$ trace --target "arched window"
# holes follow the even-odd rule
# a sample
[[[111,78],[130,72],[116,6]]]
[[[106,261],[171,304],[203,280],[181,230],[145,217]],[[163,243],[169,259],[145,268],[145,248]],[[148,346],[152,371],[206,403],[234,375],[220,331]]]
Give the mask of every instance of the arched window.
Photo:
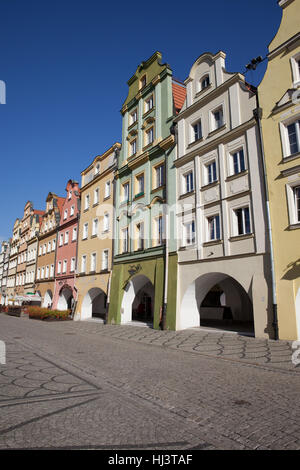
[[[201,90],[203,90],[209,86],[210,84],[210,79],[208,74],[204,76],[201,80]]]

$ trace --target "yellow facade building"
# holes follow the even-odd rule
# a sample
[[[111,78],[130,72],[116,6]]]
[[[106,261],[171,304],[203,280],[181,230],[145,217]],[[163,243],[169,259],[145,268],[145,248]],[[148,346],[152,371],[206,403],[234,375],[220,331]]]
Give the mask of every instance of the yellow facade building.
[[[96,157],[90,165],[81,174],[82,179],[81,190],[81,208],[79,229],[76,286],[78,293],[75,320],[85,320],[96,317],[106,321],[109,301],[109,290],[112,265],[112,259],[114,224],[114,172],[116,168],[116,158],[121,147],[120,143],[116,143],[103,154]]]
[[[268,64],[265,75],[259,87],[259,103],[262,110],[261,122],[267,181],[267,189],[269,200],[274,266],[274,306],[277,304],[278,334],[279,339],[292,340],[300,340],[300,31],[300,0],[281,0],[277,3],[282,9],[282,20],[277,34],[269,45]]]

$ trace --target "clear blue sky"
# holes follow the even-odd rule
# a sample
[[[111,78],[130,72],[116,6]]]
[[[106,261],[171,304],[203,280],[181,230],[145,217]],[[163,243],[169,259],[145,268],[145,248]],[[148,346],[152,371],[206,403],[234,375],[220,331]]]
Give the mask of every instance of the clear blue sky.
[[[1,173],[0,196],[0,239],[10,238],[15,219],[22,216],[25,203],[31,199],[36,209],[44,210],[46,197],[49,191],[64,197],[66,181],[70,178],[80,180],[80,172],[88,166],[95,155],[101,154],[115,142],[121,139],[121,107],[127,95],[127,81],[134,73],[138,65],[158,50],[163,54],[163,61],[171,65],[174,76],[183,80],[187,77],[194,61],[204,52],[215,52],[222,50],[227,53],[226,65],[229,72],[243,72],[247,63],[254,57],[266,55],[268,45],[277,31],[281,18],[281,9],[275,0],[243,0],[180,1],[167,2],[154,0],[150,3],[133,0],[129,2],[89,0],[0,0],[0,79],[5,81],[7,88],[7,105],[0,105],[0,151]],[[258,70],[247,74],[247,80],[257,86],[265,71],[265,61]]]

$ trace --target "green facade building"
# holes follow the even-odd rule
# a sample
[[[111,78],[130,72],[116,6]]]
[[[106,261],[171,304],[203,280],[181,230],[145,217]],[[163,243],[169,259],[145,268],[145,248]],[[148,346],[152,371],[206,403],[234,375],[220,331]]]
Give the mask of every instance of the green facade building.
[[[172,78],[172,71],[168,64],[162,64],[161,53],[157,52],[146,61],[142,62],[128,82],[129,90],[121,111],[123,120],[122,129],[122,147],[118,160],[115,183],[115,234],[112,279],[111,283],[108,322],[118,324],[140,321],[149,324],[155,328],[176,329],[177,252],[175,213],[172,209],[176,201],[176,177],[174,163],[176,156],[176,144],[172,132],[173,120],[183,104],[185,97],[185,86]]]

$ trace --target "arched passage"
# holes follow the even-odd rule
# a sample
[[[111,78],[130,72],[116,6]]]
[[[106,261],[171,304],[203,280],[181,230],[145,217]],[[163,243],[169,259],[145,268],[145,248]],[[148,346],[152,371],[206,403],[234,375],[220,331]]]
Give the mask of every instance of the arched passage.
[[[121,309],[122,314],[121,319],[121,323],[127,323],[133,321],[138,321],[153,325],[154,299],[155,288],[149,278],[143,275],[137,275],[127,283],[123,297]]]
[[[63,286],[60,291],[58,300],[57,305],[57,309],[60,310],[66,310],[71,309],[72,306],[73,294],[72,288],[68,286]]]
[[[49,305],[51,308],[52,304],[53,298],[51,290],[47,290],[47,292],[45,294],[42,307],[47,308]],[[39,291],[36,293],[40,295]]]
[[[183,297],[179,314],[179,318],[178,325],[179,329],[201,326],[207,326],[240,331],[247,331],[253,333],[254,329],[253,311],[252,304],[249,296],[241,285],[233,278],[223,273],[208,273],[201,276],[190,284]]]
[[[91,288],[87,293],[84,298],[82,302],[81,311],[81,318],[86,319],[94,317],[105,319],[107,311],[107,297],[105,293],[102,289],[98,288]]]

